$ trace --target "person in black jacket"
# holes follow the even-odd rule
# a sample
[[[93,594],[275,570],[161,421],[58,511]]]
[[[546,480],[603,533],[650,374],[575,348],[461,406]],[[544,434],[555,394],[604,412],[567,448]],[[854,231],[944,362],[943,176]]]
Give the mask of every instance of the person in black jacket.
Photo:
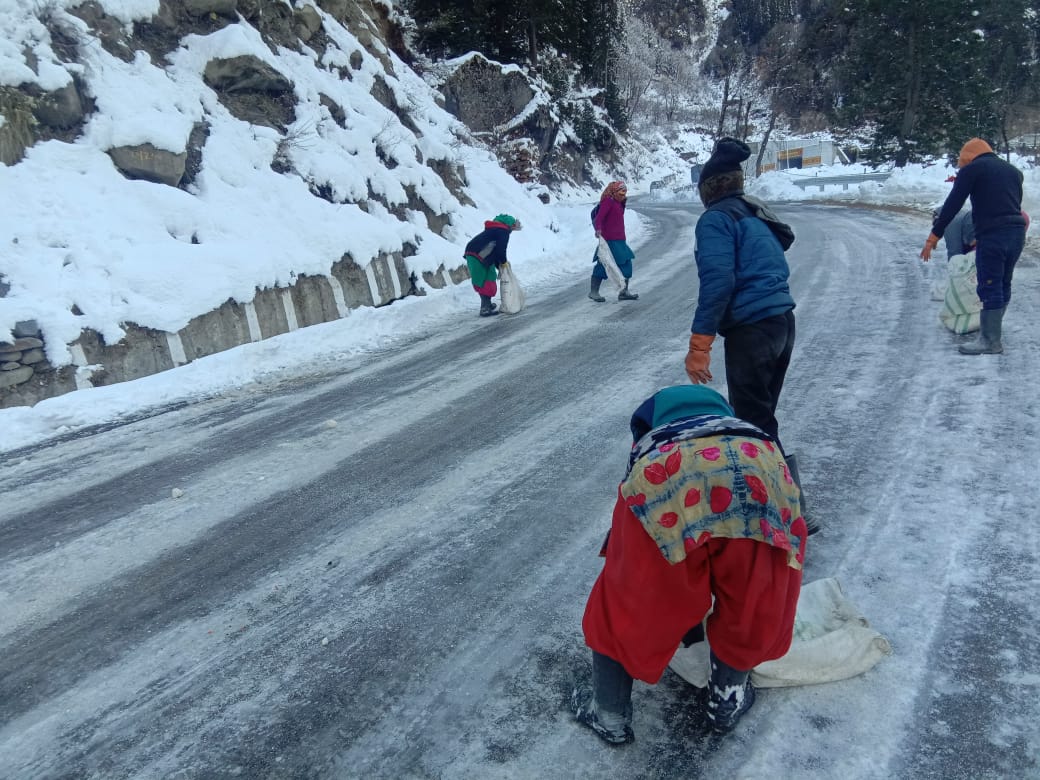
[[[1015,265],[1024,247],[1026,218],[1022,211],[1023,173],[995,154],[987,141],[974,137],[962,147],[957,163],[959,170],[952,189],[935,220],[920,256],[926,263],[944,232],[969,198],[976,239],[975,261],[978,281],[977,291],[983,306],[980,316],[980,334],[977,341],[959,346],[961,354],[994,354],[1002,352],[1002,321],[1011,297],[1011,283]]]
[[[507,262],[507,248],[510,235],[513,231],[520,230],[522,226],[519,220],[509,214],[501,214],[483,224],[485,229],[466,244],[464,255],[470,274],[473,287],[480,297],[481,303],[480,316],[485,317],[499,314],[498,308],[491,300],[497,292],[498,268]]]

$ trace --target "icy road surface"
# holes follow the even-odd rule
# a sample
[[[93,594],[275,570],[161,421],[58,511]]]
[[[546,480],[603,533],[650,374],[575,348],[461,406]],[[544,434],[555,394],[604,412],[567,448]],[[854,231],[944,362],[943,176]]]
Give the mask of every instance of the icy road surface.
[[[1040,275],[1036,256],[1022,259],[1006,324],[1006,355],[962,358],[929,297],[929,271],[915,258],[929,226],[921,215],[820,206],[781,206],[799,236],[789,255],[798,317],[798,343],[779,413],[786,446],[799,453],[810,506],[827,530],[810,541],[806,580],[836,576],[853,602],[892,643],[894,654],[864,676],[822,686],[765,690],[735,733],[721,740],[704,737],[693,690],[669,671],[658,686],[635,685],[635,744],[612,749],[572,721],[564,703],[590,663],[579,625],[628,449],[628,416],[639,402],[661,386],[685,381],[682,365],[697,286],[692,250],[696,209],[689,204],[644,204],[651,238],[636,250],[636,303],[591,303],[584,276],[557,289],[529,290],[527,310],[517,317],[461,317],[389,351],[348,359],[338,373],[291,379],[0,456],[0,775],[4,778],[722,778],[1016,778],[1040,776],[1040,606],[1037,520],[1040,516]],[[725,390],[720,347],[712,360],[716,387]]]

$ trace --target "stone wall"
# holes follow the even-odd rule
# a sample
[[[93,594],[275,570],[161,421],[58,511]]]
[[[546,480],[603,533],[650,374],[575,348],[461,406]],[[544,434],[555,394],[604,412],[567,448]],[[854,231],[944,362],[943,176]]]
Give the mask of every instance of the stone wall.
[[[257,289],[252,300],[244,303],[230,299],[215,310],[194,318],[176,333],[141,327],[133,323],[122,323],[126,334],[117,344],[107,344],[99,333],[87,328],[69,347],[73,357],[72,365],[56,368],[47,361],[45,342],[35,322],[20,322],[13,331],[14,341],[0,343],[0,408],[26,406],[79,389],[108,385],[148,376],[235,347],[344,317],[352,310],[364,306],[383,306],[410,295],[424,295],[423,283],[436,290],[469,279],[465,264],[448,270],[442,265],[436,273],[424,272],[421,280],[409,271],[402,252],[379,257],[363,267],[347,255],[335,264],[328,276],[300,276],[290,287]]]
[[[3,403],[9,398],[13,399],[34,394],[36,389],[44,386],[53,388],[59,394],[75,389],[75,367],[55,368],[46,358],[43,339],[35,322],[18,322],[13,331],[14,341],[0,341],[0,405],[20,405]]]

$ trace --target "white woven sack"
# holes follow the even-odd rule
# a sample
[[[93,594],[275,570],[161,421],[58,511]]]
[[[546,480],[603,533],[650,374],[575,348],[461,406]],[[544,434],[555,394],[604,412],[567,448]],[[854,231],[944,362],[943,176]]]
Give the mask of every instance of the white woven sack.
[[[601,237],[599,240],[599,246],[597,256],[598,260],[604,268],[609,278],[617,287],[620,291],[625,286],[624,277],[617,264],[606,240]]]
[[[502,313],[509,314],[519,313],[525,307],[526,294],[516,277],[509,263],[504,263],[500,268],[499,274],[500,304],[499,308]]]
[[[869,626],[868,622],[845,597],[837,579],[827,578],[803,585],[798,603],[792,644],[787,654],[779,659],[761,664],[752,670],[752,683],[759,688],[794,686],[838,681],[864,673],[893,651],[887,639]],[[672,670],[696,687],[705,687],[709,676],[709,647],[707,642],[699,642],[687,648],[680,647],[669,665]]]
[[[956,334],[964,334],[979,330],[982,305],[977,293],[977,274],[973,255],[954,255],[948,262],[949,280],[939,317],[944,326]]]
[[[928,276],[930,284],[930,297],[932,301],[941,302],[945,300],[946,291],[949,284],[949,276],[946,264],[937,262],[923,264],[929,267]]]

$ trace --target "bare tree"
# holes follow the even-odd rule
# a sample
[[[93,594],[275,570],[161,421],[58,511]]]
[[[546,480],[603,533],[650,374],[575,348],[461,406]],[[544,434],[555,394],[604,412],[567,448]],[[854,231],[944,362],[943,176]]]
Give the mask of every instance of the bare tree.
[[[642,20],[630,15],[625,20],[623,43],[623,61],[618,69],[618,85],[621,97],[624,102],[627,117],[633,118],[638,115],[643,101],[658,75],[658,58],[661,51],[661,41],[658,35]]]

